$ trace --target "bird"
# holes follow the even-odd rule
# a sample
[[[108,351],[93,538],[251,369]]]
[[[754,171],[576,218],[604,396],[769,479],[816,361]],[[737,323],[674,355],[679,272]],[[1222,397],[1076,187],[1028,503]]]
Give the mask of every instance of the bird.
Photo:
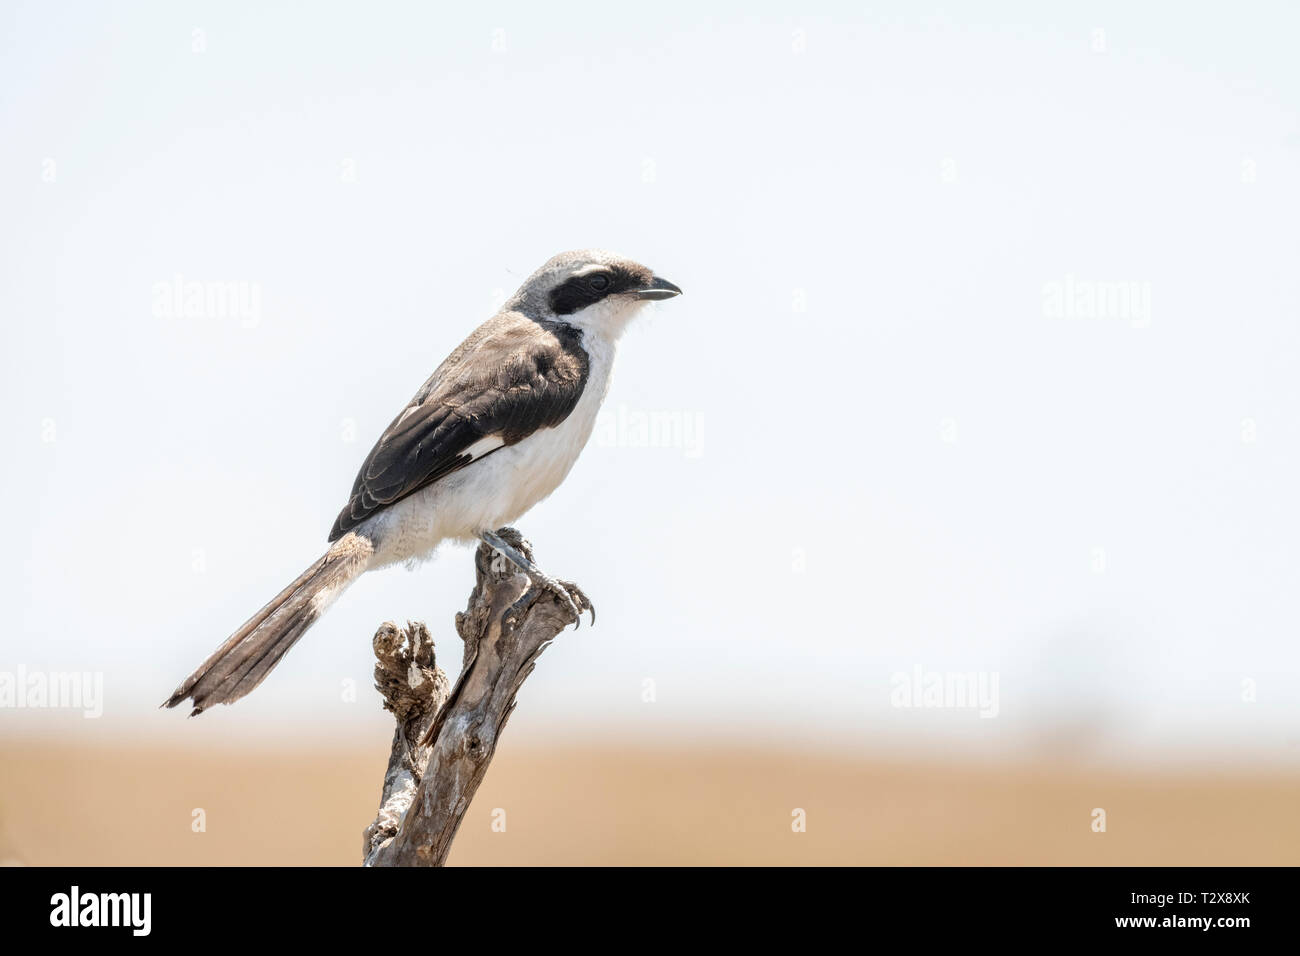
[[[619,337],[647,303],[680,295],[683,290],[641,264],[608,251],[591,249],[559,253],[534,272],[492,317],[475,329],[437,368],[385,430],[361,465],[349,497],[332,525],[326,552],[239,628],[162,703],[167,708],[191,700],[193,717],[216,704],[231,704],[252,692],[343,591],[367,571],[422,560],[444,542],[486,543],[526,574],[534,586],[554,593],[577,624],[589,602],[580,590],[549,575],[497,533],[552,493],[566,477],[590,437],[607,391]]]

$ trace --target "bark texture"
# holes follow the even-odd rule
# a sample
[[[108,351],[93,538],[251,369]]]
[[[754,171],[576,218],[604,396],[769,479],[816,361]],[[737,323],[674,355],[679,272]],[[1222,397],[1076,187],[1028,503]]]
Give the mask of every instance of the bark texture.
[[[364,832],[363,857],[366,866],[443,866],[459,826],[487,770],[519,690],[544,648],[573,621],[569,609],[552,593],[537,589],[526,575],[484,543],[475,553],[476,582],[465,611],[456,615],[456,628],[464,643],[462,672],[450,691],[446,676],[436,665],[433,643],[425,626],[416,622],[402,629],[386,622],[374,636],[376,686],[397,723],[377,817]],[[514,528],[502,528],[497,533],[531,560],[531,547]],[[575,588],[575,599],[585,610],[590,606]]]

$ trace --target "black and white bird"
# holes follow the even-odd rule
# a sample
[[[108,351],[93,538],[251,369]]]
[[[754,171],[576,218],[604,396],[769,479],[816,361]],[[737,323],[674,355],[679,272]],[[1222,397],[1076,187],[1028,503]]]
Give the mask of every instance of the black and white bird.
[[[555,592],[577,620],[586,599],[572,587],[547,575],[495,533],[553,492],[567,475],[590,436],[609,383],[617,343],[626,326],[647,302],[677,296],[682,290],[640,264],[598,249],[558,254],[534,273],[494,316],[477,328],[436,370],[384,432],[363,463],[348,500],[332,526],[327,552],[236,631],[164,702],[169,708],[191,698],[194,715],[217,703],[230,704],[251,692],[342,592],[365,571],[426,557],[444,541],[486,541],[527,573],[536,585]]]

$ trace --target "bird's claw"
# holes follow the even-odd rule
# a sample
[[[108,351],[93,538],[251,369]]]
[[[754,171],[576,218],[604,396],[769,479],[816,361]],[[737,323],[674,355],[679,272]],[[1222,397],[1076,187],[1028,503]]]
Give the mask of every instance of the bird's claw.
[[[582,589],[573,582],[563,581],[555,581],[557,587],[553,589],[562,602],[566,604],[574,618],[575,629],[580,628],[581,615],[583,611],[590,611],[592,627],[595,623],[595,612],[594,605]]]

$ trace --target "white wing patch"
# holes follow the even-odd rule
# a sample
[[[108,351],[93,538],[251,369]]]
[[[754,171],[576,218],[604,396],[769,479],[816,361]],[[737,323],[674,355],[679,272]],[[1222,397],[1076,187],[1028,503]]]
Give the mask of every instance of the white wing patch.
[[[479,459],[505,445],[504,439],[499,435],[490,435],[482,438],[467,447],[461,454],[469,455],[471,462]]]

